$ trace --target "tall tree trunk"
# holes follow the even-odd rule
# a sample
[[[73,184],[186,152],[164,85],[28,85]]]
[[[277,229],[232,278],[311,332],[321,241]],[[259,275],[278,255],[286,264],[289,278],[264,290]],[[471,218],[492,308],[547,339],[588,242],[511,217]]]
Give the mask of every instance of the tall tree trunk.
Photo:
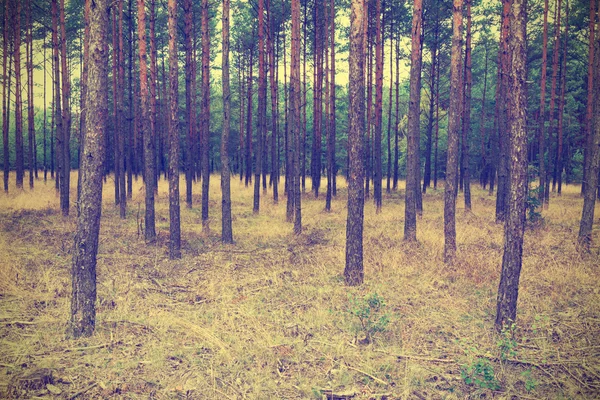
[[[47,174],[48,170],[47,165],[47,113],[46,90],[47,86],[46,51],[46,33],[44,30],[43,47],[43,69],[44,73],[43,84],[43,161],[44,181],[45,184],[47,181]]]
[[[421,53],[422,9],[422,0],[414,0],[412,27],[411,31],[412,41],[411,59],[410,80],[410,96],[408,120],[407,149],[407,172],[406,185],[405,208],[404,240],[409,241],[416,241],[416,237],[417,191],[419,191],[419,176],[418,169],[420,164],[418,155],[420,128],[420,83],[421,65],[422,57]]]
[[[16,14],[14,20],[14,57],[15,79],[15,145],[16,167],[16,184],[17,188],[23,188],[24,168],[24,153],[22,126],[22,98],[21,75],[21,0],[16,0]]]
[[[436,73],[436,87],[435,91],[436,95],[435,104],[436,104],[435,113],[435,129],[434,150],[434,154],[433,169],[434,167],[433,176],[433,187],[435,191],[437,189],[438,171],[438,156],[439,134],[439,123],[440,119],[439,114],[439,103],[440,92],[439,88],[440,76],[440,70],[439,64]]]
[[[253,76],[253,57],[254,53],[252,48],[250,48],[249,67],[249,71],[247,85],[247,110],[246,115],[247,119],[246,128],[246,140],[245,155],[246,165],[245,186],[247,187],[252,180],[252,161],[251,157],[252,151],[252,134],[253,128],[252,124],[253,106],[252,96]]]
[[[156,194],[158,190],[158,180],[159,174],[156,155],[157,121],[157,90],[158,70],[157,59],[156,36],[155,31],[156,15],[155,6],[156,0],[150,0],[149,15],[149,33],[150,55],[150,83],[149,87],[150,101],[150,122],[151,146],[150,148],[153,166],[153,188]]]
[[[525,0],[510,0],[510,16],[509,49],[511,56],[508,70],[507,100],[508,122],[510,141],[510,178],[508,208],[506,216],[502,268],[497,300],[497,310],[495,324],[496,328],[499,332],[515,323],[520,272],[522,263],[523,240],[525,225],[525,203],[528,183],[527,178],[527,148],[526,115],[527,96],[526,89],[526,11]]]
[[[290,79],[291,87],[290,91],[291,109],[291,133],[292,139],[290,145],[292,149],[292,166],[291,171],[292,179],[291,192],[294,197],[293,206],[294,204],[294,234],[299,236],[302,232],[301,197],[298,166],[300,165],[299,161],[300,147],[301,142],[300,137],[301,96],[300,87],[300,4],[299,0],[292,0],[292,11],[291,15],[292,21],[291,32],[292,36],[291,51],[291,68]]]
[[[209,7],[208,0],[202,0],[202,14],[201,18],[202,36],[202,131],[201,129],[202,139],[201,146],[202,152],[202,229],[208,231],[209,229],[209,186],[210,172],[209,168],[210,146],[210,55],[210,40],[208,20]]]
[[[266,127],[266,81],[265,58],[266,53],[264,36],[265,31],[264,20],[264,0],[258,0],[258,45],[259,67],[258,96],[257,125],[257,144],[255,152],[255,172],[254,193],[253,212],[258,214],[260,207],[260,179],[263,168],[262,166],[263,156],[263,139],[265,135]]]
[[[169,109],[170,107],[168,128],[169,132],[169,213],[170,226],[169,259],[177,259],[181,257],[180,203],[179,188],[179,155],[180,151],[179,134],[178,99],[178,54],[177,31],[177,7],[176,0],[168,0],[168,26],[169,40],[168,44],[169,62]]]
[[[366,138],[364,155],[365,157],[365,198],[370,200],[370,184],[372,176],[372,163],[371,165],[372,156],[371,143],[373,98],[372,93],[373,83],[372,85],[373,73],[373,60],[372,31],[370,23],[371,21],[371,13],[372,13],[369,1],[365,0],[365,11],[368,15],[365,19],[365,40],[364,45],[366,49],[365,53],[367,65],[365,67],[367,75],[366,78],[366,91],[367,95],[366,106]]]
[[[326,198],[326,209],[331,210],[331,201],[334,194],[334,186],[336,171],[335,143],[336,141],[336,98],[335,75],[336,71],[335,62],[335,18],[336,14],[335,9],[335,0],[330,0],[330,72],[330,89],[329,91],[330,99],[328,137],[327,151],[328,155],[328,163],[327,167],[328,173],[327,191]]]
[[[61,33],[60,37],[61,49],[62,96],[62,127],[63,131],[62,136],[62,166],[63,176],[61,180],[61,208],[63,216],[69,216],[70,200],[70,164],[71,160],[70,153],[70,139],[71,123],[70,100],[70,82],[69,73],[67,65],[67,42],[66,33],[65,10],[64,0],[60,0],[60,6],[59,10],[60,14],[60,25]]]
[[[301,165],[297,166],[300,170],[301,178],[301,187],[303,193],[306,189],[306,162],[307,154],[306,156],[307,136],[307,83],[307,45],[308,39],[307,26],[308,20],[307,15],[309,1],[304,1],[303,22],[303,78],[302,82],[303,86],[302,103],[302,127],[301,150],[299,157],[301,161]]]
[[[239,142],[238,163],[238,167],[240,175],[240,184],[243,180],[244,162],[244,121],[245,99],[245,90],[244,86],[245,80],[244,72],[245,70],[245,66],[243,62],[244,58],[241,49],[238,49],[238,79],[240,112],[239,123]]]
[[[438,60],[439,21],[438,14],[438,7],[436,5],[435,20],[433,21],[434,25],[434,39],[431,50],[431,63],[429,87],[429,91],[430,95],[427,133],[427,144],[425,158],[425,163],[423,185],[422,190],[425,194],[427,189],[431,184],[431,158],[433,139],[434,113],[435,111],[436,97],[434,97],[436,84],[436,72]]]
[[[221,141],[221,180],[222,202],[222,232],[221,239],[223,243],[233,243],[231,206],[230,183],[230,170],[228,149],[230,129],[230,87],[229,64],[229,46],[230,40],[229,36],[230,14],[230,0],[223,0],[222,29],[222,69],[223,91],[223,127]]]
[[[383,95],[383,34],[381,18],[381,0],[376,0],[376,27],[375,38],[376,80],[375,121],[374,143],[373,141],[374,151],[374,166],[375,170],[374,177],[374,198],[376,209],[376,213],[380,213],[382,205],[382,129]]]
[[[569,1],[567,0],[566,1],[564,36],[563,56],[561,70],[561,92],[558,107],[558,127],[557,131],[558,135],[555,168],[555,177],[557,181],[557,191],[558,195],[561,195],[562,187],[563,153],[563,127],[565,103],[566,87],[567,62],[568,50],[568,38],[569,16]]]
[[[393,20],[390,23],[390,43],[389,54],[390,62],[389,66],[390,70],[389,93],[388,101],[389,101],[388,115],[387,138],[387,168],[386,191],[387,194],[391,193],[392,163],[391,134],[392,119],[393,99],[393,59],[394,61],[393,52],[393,37],[392,33],[393,25]]]
[[[395,64],[396,68],[395,79],[395,123],[394,127],[395,135],[394,164],[393,187],[393,191],[397,190],[398,185],[399,173],[398,169],[399,167],[399,124],[400,120],[399,109],[399,87],[400,81],[399,66],[400,58],[399,45],[400,41],[399,37],[396,38],[395,53]]]
[[[546,204],[545,197],[546,174],[545,167],[545,138],[546,104],[546,91],[547,69],[548,32],[548,11],[549,1],[545,0],[544,4],[543,25],[542,63],[540,90],[540,106],[538,116],[538,142],[539,152],[538,156],[539,162],[539,175],[538,198],[542,204]]]
[[[120,157],[118,144],[120,135],[120,127],[118,113],[118,102],[117,98],[118,84],[118,55],[119,57],[117,30],[117,10],[114,5],[111,10],[112,36],[112,77],[113,111],[113,126],[114,138],[113,142],[114,152],[114,179],[115,183],[114,188],[115,200],[115,204],[119,206],[120,200],[120,188],[119,184],[121,171],[119,169],[119,165],[118,161]]]
[[[463,118],[462,135],[463,139],[462,146],[463,163],[462,167],[463,173],[463,187],[465,206],[465,210],[470,211],[471,207],[470,175],[469,168],[469,154],[470,148],[469,143],[469,139],[471,128],[471,103],[472,81],[471,37],[471,0],[466,0],[467,12],[466,40],[465,51],[465,58],[464,77],[465,81],[464,88],[465,91],[464,95]]]
[[[129,20],[128,27],[128,101],[129,107],[128,114],[128,128],[126,164],[127,174],[127,198],[132,199],[133,178],[134,168],[134,139],[137,134],[136,118],[134,112],[134,96],[135,87],[133,83],[134,55],[135,49],[134,42],[133,13],[132,6],[133,0],[128,0],[128,18]]]
[[[34,189],[34,175],[37,175],[37,169],[35,161],[35,131],[34,108],[34,97],[33,90],[34,86],[33,75],[33,40],[32,38],[33,24],[31,16],[31,10],[32,6],[31,2],[27,2],[26,15],[26,55],[27,87],[28,117],[28,155],[29,177],[29,185],[30,189]]]
[[[556,15],[555,22],[555,29],[552,68],[553,71],[549,113],[550,115],[550,135],[549,142],[552,143],[552,136],[554,129],[554,121],[556,114],[555,105],[559,65],[560,37],[561,15],[562,0],[556,0],[556,7],[555,11]],[[550,172],[554,169],[549,166],[546,172],[547,177],[545,189],[545,202],[544,206],[547,207],[549,203],[549,195],[550,191],[549,178]],[[549,150],[548,163],[549,165],[552,158],[552,145]],[[555,181],[552,188],[553,193],[555,190]]]
[[[594,67],[595,37],[596,0],[590,0],[589,27],[588,62],[587,91],[586,113],[585,126],[586,129],[585,134],[584,161],[583,175],[581,191],[582,195],[585,196],[587,183],[589,178],[589,171],[591,158],[592,140],[594,135],[593,118],[593,102],[594,80]]]
[[[82,83],[87,86],[89,97],[87,103],[88,111],[84,145],[80,172],[83,176],[78,202],[77,228],[74,242],[72,268],[72,283],[71,316],[69,330],[72,337],[89,336],[94,332],[96,315],[95,309],[96,293],[96,261],[102,203],[102,182],[104,151],[104,138],[108,109],[108,54],[107,50],[108,30],[108,0],[95,0],[91,6],[89,24],[90,28],[89,41],[90,53],[87,82]]]
[[[364,118],[364,97],[365,93],[364,86],[364,32],[365,26],[364,21],[366,17],[364,0],[352,0],[351,7],[350,42],[349,67],[349,118],[348,151],[349,157],[348,208],[346,230],[346,258],[344,274],[346,284],[353,286],[362,284],[364,279],[363,262],[363,235],[364,213],[364,167],[363,144],[365,123]]]
[[[462,0],[454,0],[453,5],[453,28],[451,62],[450,103],[448,114],[448,153],[447,157],[444,202],[444,234],[445,238],[444,251],[444,262],[448,264],[453,264],[456,254],[456,228],[455,223],[457,180],[458,152],[458,141],[461,128],[461,114],[462,90],[461,73],[462,23],[462,10],[463,4]]]
[[[137,0],[138,12],[138,35],[139,57],[140,80],[141,114],[144,149],[144,171],[145,193],[145,240],[151,242],[156,238],[155,221],[154,188],[154,159],[152,149],[153,146],[150,116],[151,111],[150,96],[148,85],[148,72],[146,42],[146,31],[145,0]]]
[[[584,194],[584,201],[578,237],[578,244],[581,250],[585,252],[589,252],[592,241],[592,236],[594,217],[595,204],[600,172],[600,55],[598,51],[600,48],[600,35],[595,35],[593,39],[594,43],[589,47],[594,48],[594,58],[592,68],[594,76],[590,78],[588,75],[588,86],[593,81],[592,92],[592,96],[587,98],[594,102],[588,104],[588,112],[591,107],[593,111],[592,120],[585,121],[590,123],[589,128],[594,130],[588,130],[590,137],[588,141],[588,155],[589,161]],[[593,22],[596,19],[594,17],[595,11],[590,13]],[[600,20],[595,28],[600,28]],[[585,117],[590,117],[589,112]]]
[[[196,97],[195,86],[196,80],[194,64],[195,60],[192,49],[193,45],[193,6],[191,0],[183,0],[184,24],[185,58],[185,79],[186,101],[186,110],[185,119],[187,131],[187,145],[185,169],[186,187],[186,204],[188,208],[192,208],[192,187],[195,167],[194,164],[195,155],[193,150],[195,141],[195,134],[196,120],[195,122],[196,108],[195,101]]]
[[[124,79],[124,54],[123,31],[123,0],[118,0],[117,6],[118,14],[118,33],[119,37],[118,68],[118,82],[117,93],[118,113],[119,129],[120,129],[118,146],[119,150],[119,155],[118,164],[120,172],[119,177],[119,181],[114,183],[120,185],[120,218],[125,220],[126,216],[127,205],[125,170],[125,137],[124,120],[124,92],[125,88]],[[86,43],[86,53],[88,47]]]
[[[9,48],[8,44],[9,40],[9,31],[8,27],[10,19],[9,14],[11,10],[9,0],[5,1],[3,37],[3,85],[2,110],[3,132],[3,175],[4,189],[5,193],[8,193],[9,187],[9,173],[10,169],[9,148],[9,128],[8,124],[9,120],[9,114],[8,109],[10,101],[10,85],[8,77],[9,75],[8,70],[11,70],[11,62],[8,58]],[[44,62],[45,60],[45,45],[44,47]],[[44,94],[45,92],[45,84],[44,86]]]
[[[509,142],[507,122],[507,109],[501,105],[506,104],[508,67],[508,41],[510,0],[503,0],[502,23],[501,37],[499,49],[499,78],[497,86],[497,91],[499,94],[497,128],[498,146],[499,150],[497,166],[498,170],[497,196],[496,203],[496,221],[501,222],[505,221],[505,217],[508,210],[507,206],[509,189],[509,173],[510,169],[509,160]]]
[[[321,172],[321,157],[322,135],[322,105],[323,67],[323,47],[322,10],[322,3],[315,1],[314,8],[315,34],[314,39],[314,77],[313,100],[313,137],[311,162],[312,182],[312,190],[316,198],[318,198],[320,186]]]
[[[480,127],[480,159],[481,157],[480,165],[481,169],[480,174],[480,183],[483,189],[485,190],[487,183],[489,172],[486,156],[485,140],[486,136],[486,131],[485,127],[486,119],[486,111],[485,107],[486,103],[487,86],[488,64],[488,48],[486,42],[484,50],[485,51],[484,74],[484,86],[482,96],[481,110]]]
[[[279,178],[277,144],[277,139],[279,135],[278,128],[278,121],[279,117],[278,108],[278,91],[276,75],[276,53],[275,49],[277,41],[277,37],[274,38],[275,34],[274,18],[269,0],[267,0],[267,8],[270,34],[267,37],[267,44],[269,56],[269,72],[271,99],[271,121],[272,125],[271,134],[271,179],[273,186],[273,200],[276,205],[279,197],[278,188]]]
[[[60,60],[59,56],[60,52],[60,46],[58,28],[59,13],[58,10],[58,0],[51,0],[52,26],[53,72],[53,92],[54,110],[53,117],[55,121],[54,125],[55,137],[55,145],[51,147],[55,149],[55,157],[53,157],[57,171],[55,182],[55,187],[60,196],[61,181],[62,177],[62,150],[63,134],[62,112],[60,92]]]

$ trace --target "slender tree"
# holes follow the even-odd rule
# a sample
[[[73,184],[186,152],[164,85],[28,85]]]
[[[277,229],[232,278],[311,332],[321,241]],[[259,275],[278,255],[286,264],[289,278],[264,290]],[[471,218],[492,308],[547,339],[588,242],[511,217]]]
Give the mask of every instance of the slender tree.
[[[301,97],[300,86],[300,4],[299,0],[292,0],[292,23],[291,32],[292,36],[291,45],[290,97],[291,119],[291,139],[290,147],[293,149],[292,154],[291,172],[292,178],[291,187],[291,191],[288,191],[288,196],[292,194],[294,198],[293,202],[294,214],[294,226],[293,230],[295,235],[300,235],[302,231],[301,197],[299,173],[300,159],[299,161],[301,139],[300,138]]]
[[[10,166],[9,151],[9,126],[8,128],[9,115],[8,111],[10,87],[8,76],[8,72],[11,63],[8,59],[9,48],[8,44],[9,40],[9,29],[8,29],[10,17],[9,15],[11,10],[9,0],[5,1],[3,37],[3,86],[2,109],[3,133],[3,172],[4,191],[8,194],[9,184],[9,170]]]
[[[599,181],[598,177],[600,172],[600,54],[598,50],[600,49],[600,35],[594,35],[594,46],[596,46],[594,53],[594,63],[593,68],[594,72],[593,81],[593,103],[592,107],[593,111],[591,138],[587,143],[589,147],[588,152],[589,162],[586,177],[587,180],[584,193],[584,201],[578,237],[578,243],[581,250],[585,252],[589,251],[592,241],[592,237],[595,203],[597,195],[597,189]],[[600,28],[600,20],[596,27]]]
[[[472,21],[471,12],[472,0],[466,0],[466,15],[467,19],[466,30],[465,56],[464,69],[464,86],[462,126],[462,164],[463,188],[465,207],[465,211],[471,211],[471,206],[470,176],[469,167],[469,139],[471,128],[471,103],[472,81],[472,72],[471,39],[472,41],[471,28]]]
[[[176,0],[168,0],[168,28],[169,40],[168,44],[169,60],[169,109],[170,107],[168,128],[169,132],[169,210],[170,224],[169,259],[175,259],[181,258],[180,204],[179,187],[179,128],[178,105],[178,83],[177,26],[177,4]]]
[[[416,235],[417,191],[419,191],[419,163],[418,155],[420,128],[420,85],[421,63],[422,59],[421,54],[422,49],[421,45],[422,17],[422,0],[414,0],[413,15],[411,34],[412,38],[411,63],[410,76],[410,96],[408,120],[407,151],[407,172],[406,185],[404,239],[408,241],[416,241]]]
[[[399,72],[400,60],[400,48],[399,46],[400,42],[399,37],[397,37],[395,47],[395,115],[394,134],[395,138],[394,157],[393,188],[394,192],[397,189],[399,177],[398,165],[399,161],[399,125],[400,121],[399,106],[399,94],[400,76]]]
[[[328,175],[326,199],[326,210],[331,210],[331,201],[334,194],[334,186],[336,171],[335,163],[336,163],[335,153],[336,131],[336,98],[335,75],[336,71],[335,64],[335,0],[330,0],[330,50],[330,84],[329,97],[330,95],[329,122],[327,144],[327,167]]]
[[[185,62],[185,80],[186,102],[186,110],[185,119],[187,131],[187,143],[185,155],[186,157],[185,169],[186,189],[186,204],[188,208],[192,208],[192,186],[195,168],[194,163],[195,155],[193,150],[195,141],[195,131],[196,123],[195,118],[196,112],[195,93],[196,81],[193,52],[193,7],[192,0],[183,0],[184,24]]]
[[[540,106],[538,114],[538,142],[539,152],[538,156],[539,166],[539,175],[538,198],[543,205],[545,202],[545,182],[546,178],[545,165],[545,138],[546,104],[546,91],[547,69],[548,32],[548,12],[549,0],[544,0],[543,28],[542,59],[541,71],[540,92]]]
[[[61,208],[63,216],[68,216],[70,207],[70,171],[71,167],[70,144],[71,117],[70,104],[70,83],[69,72],[67,64],[67,42],[66,31],[65,8],[64,0],[59,0],[60,36],[61,71],[62,77],[61,95],[62,105],[62,148],[61,152],[62,158],[62,163],[61,167],[62,175],[60,183],[60,198]]]
[[[209,15],[209,5],[208,0],[202,0],[202,13],[201,17],[202,39],[202,128],[201,132],[202,138],[201,146],[202,150],[202,229],[208,231],[209,229],[209,188],[210,172],[209,168],[210,162],[209,158],[210,156],[210,94],[210,40],[208,19]]]
[[[263,139],[265,135],[266,127],[266,83],[265,55],[266,51],[264,36],[265,31],[264,16],[264,0],[258,0],[258,43],[259,69],[258,92],[257,127],[257,145],[255,151],[255,172],[254,193],[253,212],[258,214],[260,207],[260,179],[262,171],[263,151]]]
[[[592,145],[591,145],[594,132],[593,121],[593,103],[594,81],[595,38],[596,0],[590,0],[589,25],[588,61],[587,92],[586,111],[585,128],[586,126],[585,136],[584,159],[583,177],[582,182],[581,192],[585,197],[585,189],[587,185],[588,175],[591,158],[590,150],[592,149]]]
[[[383,92],[383,32],[382,25],[381,0],[376,0],[376,11],[375,51],[376,77],[375,123],[374,138],[373,144],[374,148],[374,200],[377,214],[381,212],[382,202],[382,132]]]
[[[96,297],[96,261],[102,203],[102,166],[105,153],[104,138],[108,107],[107,93],[108,75],[108,51],[107,47],[108,33],[108,0],[85,0],[90,3],[89,38],[90,53],[87,82],[89,97],[87,103],[88,111],[85,138],[80,172],[83,176],[78,202],[77,227],[74,243],[72,270],[72,287],[70,333],[73,337],[89,336],[94,332],[96,315],[95,305]]]
[[[346,284],[353,286],[362,284],[364,278],[363,265],[363,235],[364,213],[364,185],[363,144],[365,123],[364,118],[364,97],[365,93],[364,86],[364,32],[365,26],[364,21],[366,17],[364,0],[352,0],[351,5],[349,71],[349,117],[348,152],[349,156],[348,207],[346,230],[346,260],[344,274]]]
[[[145,209],[145,239],[150,242],[154,241],[156,236],[155,223],[154,184],[154,159],[152,149],[153,146],[150,116],[151,111],[150,96],[148,85],[148,69],[146,43],[146,27],[145,0],[137,0],[138,14],[138,35],[139,57],[141,112],[140,116],[143,134],[144,154]]]
[[[32,33],[33,29],[33,23],[31,15],[32,11],[32,6],[31,2],[26,2],[26,60],[27,82],[27,101],[28,105],[27,109],[28,113],[28,157],[27,155],[29,170],[29,185],[30,189],[34,189],[34,175],[37,175],[37,170],[35,160],[35,154],[36,150],[35,145],[35,131],[34,108],[34,92],[33,69],[33,37]]]
[[[461,118],[462,86],[460,70],[461,69],[462,27],[462,14],[463,0],[453,0],[453,28],[451,62],[450,103],[448,114],[448,153],[447,157],[444,202],[444,234],[445,238],[444,253],[444,262],[448,264],[453,264],[456,254],[456,230],[455,219],[457,184],[458,152],[458,143],[459,133],[461,129]]]
[[[498,71],[496,111],[497,130],[495,133],[497,136],[497,155],[497,162],[493,163],[497,166],[497,175],[496,222],[504,222],[507,210],[509,177],[509,143],[507,121],[507,109],[502,104],[506,104],[508,67],[509,58],[508,47],[510,0],[503,0],[502,17],[502,24],[500,38]],[[492,185],[489,190],[492,191]]]
[[[117,161],[120,173],[118,182],[114,183],[120,187],[120,192],[119,210],[121,219],[126,219],[127,201],[125,169],[125,131],[124,104],[125,76],[124,69],[123,16],[123,0],[118,0],[117,4],[118,20],[118,79],[117,92],[118,118],[120,131],[117,144],[119,151],[119,157]],[[86,48],[89,47],[86,43]]]
[[[233,243],[231,208],[230,181],[230,170],[228,148],[230,128],[230,87],[229,64],[229,52],[230,0],[223,0],[222,29],[222,70],[223,92],[223,127],[221,139],[221,180],[222,202],[222,232],[221,239],[223,243]]]
[[[508,36],[508,44],[510,55],[507,94],[508,105],[507,110],[510,144],[510,178],[508,208],[506,219],[504,241],[504,249],[501,274],[497,300],[497,309],[495,325],[498,332],[515,322],[520,273],[522,262],[523,240],[525,225],[525,204],[527,189],[527,153],[526,108],[527,101],[526,80],[526,10],[525,0],[510,0],[510,28]]]
[[[21,0],[16,0],[16,14],[14,20],[14,50],[15,86],[15,146],[16,168],[16,184],[17,188],[23,188],[24,168],[24,155],[22,125],[22,98],[21,75]]]
[[[563,155],[563,127],[565,103],[566,87],[567,63],[568,49],[569,11],[569,1],[566,0],[565,9],[564,40],[560,79],[561,91],[558,104],[557,138],[557,143],[556,160],[554,164],[554,181],[557,182],[557,194],[561,196],[562,188],[562,171],[564,166]]]

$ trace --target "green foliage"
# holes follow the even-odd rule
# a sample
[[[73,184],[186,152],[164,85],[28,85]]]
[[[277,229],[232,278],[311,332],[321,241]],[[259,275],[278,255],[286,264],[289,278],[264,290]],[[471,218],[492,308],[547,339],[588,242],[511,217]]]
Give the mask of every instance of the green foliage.
[[[385,330],[389,322],[389,316],[385,311],[386,304],[384,298],[376,293],[370,293],[361,298],[350,295],[348,299],[347,313],[355,318],[353,321],[353,328],[356,334],[363,333],[365,336],[364,342],[368,343],[372,342],[374,334]]]
[[[517,327],[514,323],[509,326],[503,327],[499,341],[497,343],[500,353],[500,360],[504,361],[510,358],[514,358],[517,353],[517,348],[518,344],[515,337]]]
[[[467,365],[461,367],[461,377],[466,384],[470,386],[477,386],[478,388],[496,390],[500,389],[500,384],[495,376],[493,367],[487,359],[479,358],[471,364]]]
[[[521,373],[521,375],[523,378],[525,383],[525,387],[528,392],[534,391],[538,383],[532,376],[532,371],[533,370],[529,369]]]
[[[540,187],[531,188],[531,184],[536,178],[538,174],[538,169],[532,166],[529,166],[528,171],[528,187],[526,203],[527,215],[527,219],[530,223],[535,224],[543,221],[543,215],[538,211],[542,205],[539,199],[539,193]]]

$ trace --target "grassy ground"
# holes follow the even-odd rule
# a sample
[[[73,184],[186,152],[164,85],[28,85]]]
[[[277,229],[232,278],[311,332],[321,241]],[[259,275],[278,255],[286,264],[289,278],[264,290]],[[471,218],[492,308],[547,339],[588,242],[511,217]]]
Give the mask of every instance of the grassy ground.
[[[193,209],[182,208],[183,259],[176,261],[167,260],[168,208],[166,182],[161,181],[157,205],[158,244],[147,247],[136,222],[143,218],[143,190],[137,181],[126,221],[119,220],[111,179],[105,186],[98,268],[98,316],[95,336],[79,340],[66,340],[65,330],[69,312],[71,247],[76,215],[74,207],[69,218],[61,217],[53,183],[37,182],[35,190],[0,194],[0,397],[115,398],[321,399],[326,394],[356,399],[555,398],[600,398],[600,259],[597,244],[591,255],[579,256],[574,246],[582,205],[578,187],[568,186],[561,197],[553,197],[544,223],[529,229],[526,234],[516,330],[499,336],[492,330],[502,251],[502,226],[494,223],[494,199],[476,186],[473,190],[473,213],[464,213],[459,195],[457,219],[458,261],[453,269],[443,265],[443,190],[431,191],[424,197],[424,216],[418,220],[418,244],[403,243],[404,190],[384,196],[383,212],[377,216],[370,200],[365,207],[365,285],[353,289],[343,285],[346,202],[344,182],[329,214],[323,211],[325,198],[303,197],[304,234],[294,238],[291,225],[285,222],[285,197],[277,205],[263,196],[260,215],[252,214],[252,189],[232,180],[234,246],[220,245],[220,194],[218,177],[212,177],[210,234],[201,230],[198,195]],[[385,306],[367,308],[374,320],[373,339],[369,344],[357,318],[364,297],[373,299],[374,293],[385,300]]]

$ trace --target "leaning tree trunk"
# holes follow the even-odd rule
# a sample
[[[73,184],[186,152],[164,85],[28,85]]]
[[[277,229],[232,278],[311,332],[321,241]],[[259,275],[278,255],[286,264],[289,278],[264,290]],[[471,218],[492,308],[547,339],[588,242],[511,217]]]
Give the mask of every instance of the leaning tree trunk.
[[[96,315],[95,305],[96,297],[96,263],[102,202],[102,190],[103,160],[105,155],[104,142],[105,129],[108,111],[108,50],[106,45],[108,37],[108,0],[95,0],[90,8],[90,34],[88,40],[90,52],[87,82],[82,83],[87,86],[89,96],[86,103],[88,108],[84,147],[82,151],[81,173],[83,177],[78,201],[77,226],[73,250],[71,314],[69,332],[74,337],[89,336],[94,332]]]
[[[450,104],[448,114],[448,153],[447,157],[444,202],[444,234],[445,238],[444,253],[444,262],[448,264],[453,264],[456,254],[456,227],[455,222],[456,204],[457,182],[458,152],[458,145],[459,133],[461,129],[461,118],[462,86],[460,70],[461,69],[462,15],[462,8],[463,4],[462,0],[454,0],[453,5],[453,29],[451,63],[450,100]]]
[[[511,0],[510,15],[510,31],[508,37],[508,50],[510,54],[507,82],[507,112],[510,142],[510,178],[508,204],[508,209],[506,215],[502,268],[497,300],[497,310],[495,324],[498,331],[515,323],[519,281],[522,262],[523,240],[525,225],[525,203],[527,192],[527,147],[526,114],[527,97],[526,86],[526,11],[525,0]]]

